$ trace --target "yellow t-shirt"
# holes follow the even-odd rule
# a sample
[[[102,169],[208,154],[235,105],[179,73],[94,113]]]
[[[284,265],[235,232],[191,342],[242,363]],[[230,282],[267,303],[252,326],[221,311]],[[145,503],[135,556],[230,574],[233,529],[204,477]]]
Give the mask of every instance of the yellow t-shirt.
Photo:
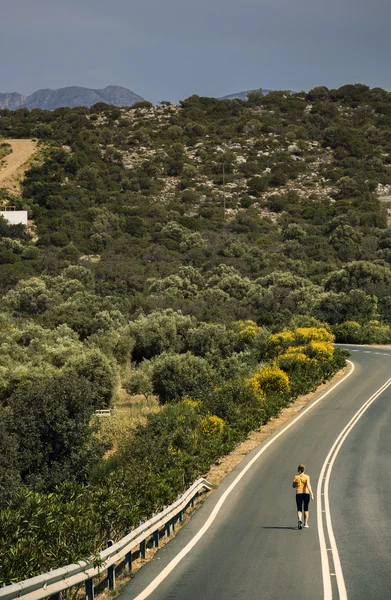
[[[295,476],[293,481],[296,485],[296,493],[299,494],[303,493],[308,494],[309,494],[308,484],[309,476],[304,474],[305,473],[302,473]]]

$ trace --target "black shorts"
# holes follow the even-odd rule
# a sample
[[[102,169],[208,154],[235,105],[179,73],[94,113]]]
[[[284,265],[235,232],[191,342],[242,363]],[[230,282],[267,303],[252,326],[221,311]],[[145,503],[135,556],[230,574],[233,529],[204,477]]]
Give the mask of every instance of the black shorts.
[[[304,511],[308,511],[309,504],[310,500],[310,494],[298,493],[297,492],[296,497],[297,510],[301,512],[304,510]],[[304,509],[303,507],[304,504]]]

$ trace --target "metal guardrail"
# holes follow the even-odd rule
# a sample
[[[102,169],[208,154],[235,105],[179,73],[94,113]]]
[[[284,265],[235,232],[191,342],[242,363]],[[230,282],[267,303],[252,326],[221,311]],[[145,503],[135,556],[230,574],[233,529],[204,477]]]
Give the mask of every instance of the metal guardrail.
[[[100,575],[103,571],[108,570],[107,580],[109,590],[115,590],[115,574],[116,564],[124,561],[125,570],[130,573],[132,569],[132,557],[133,551],[139,548],[139,556],[145,558],[147,540],[152,537],[154,546],[158,548],[161,530],[168,536],[174,530],[176,521],[182,521],[184,511],[190,506],[194,506],[194,501],[201,490],[210,490],[213,486],[202,477],[194,483],[177,501],[162,511],[115,543],[109,541],[109,546],[98,555],[103,564],[96,566],[94,559],[82,560],[77,563],[53,570],[49,572],[5,587],[0,589],[0,600],[12,600],[16,598],[22,598],[26,600],[42,600],[50,596],[54,600],[60,600],[61,593],[85,581],[85,592],[87,600],[94,600],[93,577]]]

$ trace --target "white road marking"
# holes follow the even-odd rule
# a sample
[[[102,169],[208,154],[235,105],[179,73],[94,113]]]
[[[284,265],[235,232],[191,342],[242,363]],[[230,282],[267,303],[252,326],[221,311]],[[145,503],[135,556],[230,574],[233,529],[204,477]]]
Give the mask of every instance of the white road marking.
[[[331,448],[322,467],[317,489],[318,527],[321,550],[321,556],[324,592],[324,600],[332,600],[332,593],[330,575],[327,551],[323,526],[322,512],[326,512],[326,526],[332,552],[335,571],[339,595],[339,600],[347,600],[347,594],[338,551],[335,540],[331,519],[329,499],[328,495],[329,489],[329,484],[332,468],[339,451],[348,435],[358,421],[370,406],[391,384],[391,377],[361,406],[338,436]],[[322,497],[321,490],[324,479],[324,503],[325,509],[322,509]],[[327,468],[326,476],[323,475]]]
[[[164,580],[199,541],[207,531],[215,519],[226,499],[242,478],[264,452],[272,444],[306,414],[347,379],[354,372],[354,364],[349,361],[352,369],[326,392],[301,412],[260,449],[233,481],[218,501],[212,512],[203,526],[192,539],[149,585],[132,600],[145,600]]]

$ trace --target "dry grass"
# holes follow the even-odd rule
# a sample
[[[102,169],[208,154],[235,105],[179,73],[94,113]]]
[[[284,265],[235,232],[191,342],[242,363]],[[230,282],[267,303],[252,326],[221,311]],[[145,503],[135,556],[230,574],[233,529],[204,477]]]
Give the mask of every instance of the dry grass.
[[[148,402],[142,395],[132,396],[128,394],[124,388],[119,387],[114,396],[112,403],[112,411],[110,417],[99,417],[100,421],[100,426],[99,437],[103,437],[110,440],[112,445],[105,458],[115,453],[121,444],[121,440],[129,434],[139,424],[146,423],[147,416],[160,411],[160,405],[155,397],[150,398]]]

